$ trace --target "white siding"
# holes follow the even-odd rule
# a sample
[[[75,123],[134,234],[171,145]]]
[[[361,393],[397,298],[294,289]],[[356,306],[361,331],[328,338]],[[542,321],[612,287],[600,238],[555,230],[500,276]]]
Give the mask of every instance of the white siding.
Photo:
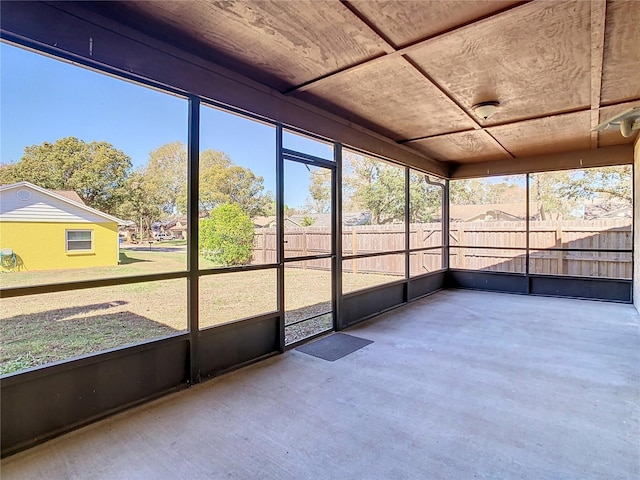
[[[29,189],[32,197],[27,200],[22,200],[18,198],[17,192],[24,189],[7,189],[9,190],[0,192],[0,221],[4,221],[74,223],[106,223],[105,219],[85,209],[80,205],[76,206],[44,194],[40,192]]]

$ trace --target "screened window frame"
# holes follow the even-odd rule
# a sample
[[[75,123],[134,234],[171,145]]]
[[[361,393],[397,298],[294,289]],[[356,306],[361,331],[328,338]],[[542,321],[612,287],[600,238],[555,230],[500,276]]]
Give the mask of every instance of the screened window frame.
[[[449,253],[447,249],[448,247],[448,230],[449,222],[446,213],[445,205],[448,201],[446,184],[446,180],[431,173],[407,166],[406,212],[407,212],[406,226],[407,232],[407,270],[406,274],[408,279],[414,279],[422,276],[440,272],[447,269]],[[411,178],[413,173],[426,177],[424,180],[429,184],[440,189],[440,218],[441,232],[439,244],[425,247],[411,247]],[[439,251],[440,257],[440,266],[436,270],[412,274],[411,267],[411,255],[431,251]]]
[[[630,278],[601,276],[593,277],[586,275],[547,273],[537,273],[531,272],[531,266],[532,252],[553,252],[558,253],[569,252],[617,253],[625,255],[631,255],[631,262],[633,266],[633,255],[635,243],[633,233],[636,229],[635,218],[631,216],[631,248],[627,249],[552,247],[536,247],[531,245],[531,206],[532,202],[531,195],[531,179],[534,175],[564,171],[581,171],[612,167],[623,167],[627,164],[596,166],[539,171],[530,171],[525,174],[526,204],[526,246],[520,247],[501,247],[466,245],[448,245],[448,261],[450,270],[456,270],[474,272],[502,273],[527,277],[592,278],[600,280],[633,280],[633,271]],[[525,268],[522,272],[497,271],[459,267],[451,267],[451,261],[452,251],[457,249],[472,250],[523,251]],[[633,181],[635,173],[635,167],[632,163],[627,165],[631,166],[632,197],[631,202],[632,210],[634,205],[635,193],[633,187]],[[489,175],[482,177],[470,177],[480,179],[510,176],[508,173],[501,175]],[[448,231],[452,222],[449,217],[448,222]],[[450,192],[448,200],[450,204],[451,197]]]
[[[341,256],[343,260],[356,259],[388,255],[395,255],[403,253],[408,254],[408,250],[407,246],[408,240],[408,228],[409,222],[408,213],[409,203],[408,190],[406,187],[406,180],[410,167],[402,164],[395,160],[347,145],[343,145],[342,156],[344,157],[345,152],[352,153],[366,157],[373,160],[388,164],[393,167],[402,169],[405,177],[404,206],[404,219],[402,223],[396,224],[403,227],[403,243],[401,247],[393,249],[369,252],[347,253],[343,251]],[[337,168],[344,169],[344,159]],[[340,234],[344,233],[345,224],[342,224]],[[342,189],[344,185],[344,179],[341,184],[336,187]],[[426,171],[421,173],[429,175]],[[405,278],[407,278],[408,273],[406,273]],[[341,203],[340,208],[343,208]]]

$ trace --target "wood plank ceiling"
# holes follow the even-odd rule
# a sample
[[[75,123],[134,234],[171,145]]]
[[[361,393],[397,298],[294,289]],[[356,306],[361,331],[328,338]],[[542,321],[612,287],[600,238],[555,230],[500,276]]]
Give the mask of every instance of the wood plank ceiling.
[[[593,133],[590,128],[624,109],[640,105],[640,4],[633,0],[554,1],[460,0],[385,1],[381,0],[216,1],[195,0],[174,2],[89,2],[86,8],[212,61],[288,95],[297,97],[388,137],[436,160],[454,163],[486,162],[609,146],[633,142],[616,131]],[[488,121],[477,118],[471,108],[477,102],[499,100],[499,109]]]

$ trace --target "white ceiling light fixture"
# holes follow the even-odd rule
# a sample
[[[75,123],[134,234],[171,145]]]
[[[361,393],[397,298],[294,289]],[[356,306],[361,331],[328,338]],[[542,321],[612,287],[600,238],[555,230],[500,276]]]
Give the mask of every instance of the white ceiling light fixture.
[[[600,131],[618,129],[623,137],[628,138],[632,136],[634,131],[640,130],[640,106],[636,107],[632,107],[601,123],[592,129],[592,131]]]
[[[475,115],[484,120],[488,120],[492,116],[494,115],[500,105],[498,101],[487,101],[485,102],[481,102],[472,106],[472,109]]]

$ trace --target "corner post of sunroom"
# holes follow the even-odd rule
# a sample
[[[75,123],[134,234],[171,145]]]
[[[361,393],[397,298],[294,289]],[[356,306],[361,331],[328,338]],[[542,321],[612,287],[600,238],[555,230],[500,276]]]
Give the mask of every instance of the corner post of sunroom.
[[[636,308],[640,313],[640,244],[639,237],[640,233],[636,223],[640,218],[639,197],[640,199],[640,135],[638,135],[635,141],[634,146],[633,200],[634,233],[633,244],[633,301]]]

